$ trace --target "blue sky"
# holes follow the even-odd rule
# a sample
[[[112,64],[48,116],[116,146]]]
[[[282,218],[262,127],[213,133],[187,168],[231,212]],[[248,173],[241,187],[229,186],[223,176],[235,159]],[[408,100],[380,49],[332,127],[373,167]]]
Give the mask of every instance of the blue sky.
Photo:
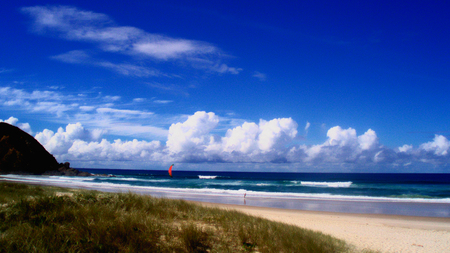
[[[185,169],[296,171],[427,172],[449,172],[449,73],[450,43],[448,11],[450,6],[443,1],[422,4],[397,2],[321,1],[298,3],[266,1],[229,1],[225,3],[170,1],[15,1],[2,5],[0,34],[0,119],[20,127],[33,135],[60,161],[70,161],[74,167],[127,168],[156,169],[176,161]]]

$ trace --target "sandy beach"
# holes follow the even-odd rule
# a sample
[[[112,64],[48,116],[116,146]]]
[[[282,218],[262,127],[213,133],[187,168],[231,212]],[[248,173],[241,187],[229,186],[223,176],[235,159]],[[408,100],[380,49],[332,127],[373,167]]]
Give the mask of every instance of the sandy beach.
[[[226,209],[234,209],[250,215],[256,216],[279,222],[290,224],[313,230],[322,232],[344,240],[360,249],[368,249],[383,252],[450,252],[450,218],[417,217],[409,216],[378,215],[366,214],[354,214],[308,211],[234,205],[196,202],[204,206],[225,208]]]

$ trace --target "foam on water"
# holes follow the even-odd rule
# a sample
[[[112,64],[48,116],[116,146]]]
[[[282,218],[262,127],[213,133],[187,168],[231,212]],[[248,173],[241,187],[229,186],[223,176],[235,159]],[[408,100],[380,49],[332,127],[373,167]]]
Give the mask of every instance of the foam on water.
[[[120,177],[99,177],[93,179],[104,181],[125,181],[136,182],[140,182],[147,183],[145,182],[153,183],[157,182],[159,183],[164,182],[168,182],[171,180],[169,179],[155,179],[151,178],[151,179],[138,178]]]
[[[216,176],[212,176],[202,175],[198,175],[199,179],[215,179],[218,177]]]
[[[342,187],[346,188],[351,186],[352,184],[352,182],[314,182],[306,181],[302,181],[300,182],[302,186],[319,187],[334,187],[332,188]]]

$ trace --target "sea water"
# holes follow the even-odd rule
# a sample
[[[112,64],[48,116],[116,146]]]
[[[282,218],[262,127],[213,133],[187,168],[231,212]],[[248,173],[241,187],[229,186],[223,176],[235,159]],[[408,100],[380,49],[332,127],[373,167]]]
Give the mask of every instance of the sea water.
[[[173,177],[168,176],[168,171],[88,169],[80,169],[96,174],[106,174],[112,176],[108,177],[103,176],[85,177],[3,176],[11,180],[31,182],[115,192],[125,192],[129,191],[153,196],[222,203],[321,211],[356,213],[370,213],[446,217],[450,217],[450,174],[406,174],[332,173],[280,173],[244,172],[173,171]]]

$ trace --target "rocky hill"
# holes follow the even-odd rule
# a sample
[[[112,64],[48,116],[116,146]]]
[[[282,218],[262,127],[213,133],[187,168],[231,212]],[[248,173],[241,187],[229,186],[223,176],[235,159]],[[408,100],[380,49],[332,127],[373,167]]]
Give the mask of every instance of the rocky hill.
[[[7,123],[0,122],[0,173],[3,174],[9,173],[18,174],[37,174],[58,175],[70,175],[87,176],[92,174],[85,172],[81,172],[75,169],[70,168],[70,164],[66,163],[62,164],[58,163],[54,156],[49,153],[35,138],[18,128]]]

